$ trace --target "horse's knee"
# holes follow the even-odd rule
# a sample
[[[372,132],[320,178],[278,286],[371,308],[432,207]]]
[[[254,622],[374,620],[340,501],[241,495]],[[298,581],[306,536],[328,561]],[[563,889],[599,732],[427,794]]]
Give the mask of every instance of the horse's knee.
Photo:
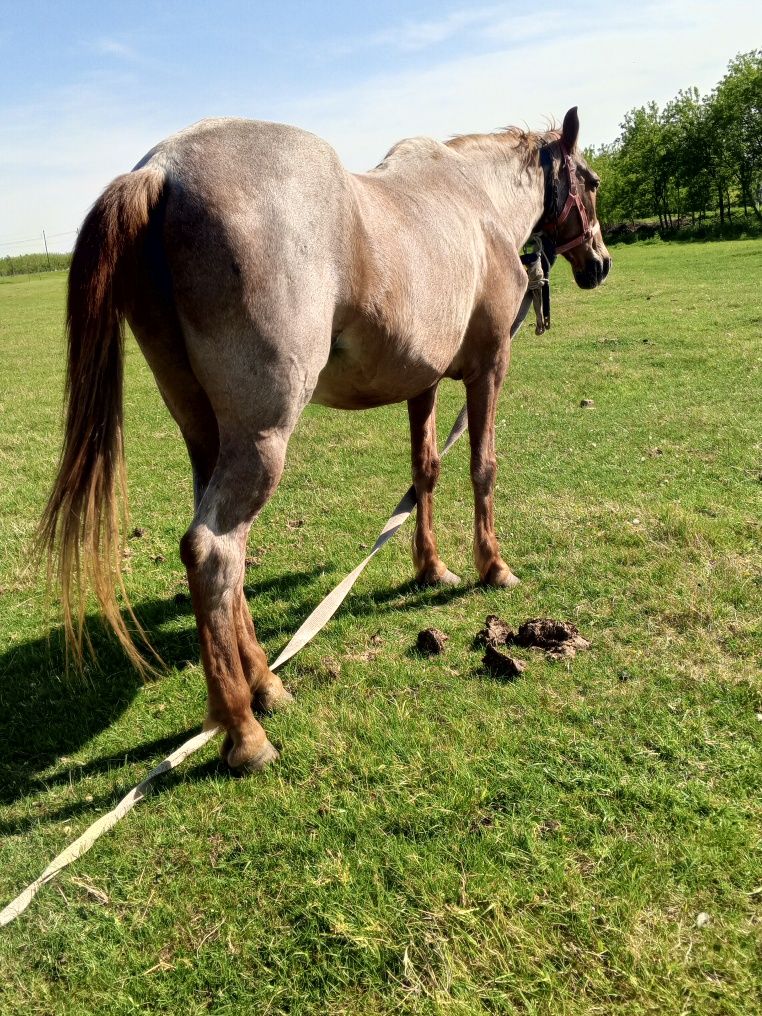
[[[413,480],[417,491],[422,492],[429,492],[433,491],[439,479],[441,467],[439,454],[422,456],[414,462],[413,469]]]
[[[471,475],[473,484],[476,490],[480,492],[489,492],[494,488],[497,472],[497,459],[493,456],[481,456],[472,463],[471,470]]]

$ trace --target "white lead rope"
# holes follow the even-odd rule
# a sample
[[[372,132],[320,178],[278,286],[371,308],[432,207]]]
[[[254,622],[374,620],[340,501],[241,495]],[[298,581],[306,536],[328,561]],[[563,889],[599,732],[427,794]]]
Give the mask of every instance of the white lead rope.
[[[222,730],[218,726],[199,733],[180,746],[160,763],[109,812],[100,818],[53,860],[37,878],[0,912],[0,927],[7,925],[27,908],[39,890],[62,870],[89,850],[98,838],[111,829],[149,793],[151,783],[158,777],[176,767],[192,754],[199,750]],[[273,671],[292,657],[320,631],[335,613],[368,563],[402,526],[416,506],[415,487],[411,486],[384,527],[367,557],[326,596],[304,622],[271,666]],[[441,453],[443,457],[467,429],[467,411],[464,405],[454,424]]]

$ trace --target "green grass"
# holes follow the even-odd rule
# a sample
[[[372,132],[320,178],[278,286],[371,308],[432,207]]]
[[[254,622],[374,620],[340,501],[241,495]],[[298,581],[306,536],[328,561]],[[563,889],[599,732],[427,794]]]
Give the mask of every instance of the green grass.
[[[282,760],[260,777],[234,781],[218,763],[213,745],[163,782],[154,795],[39,896],[25,915],[0,934],[0,1013],[6,1014],[315,1013],[750,1014],[760,1003],[760,661],[760,272],[762,241],[618,248],[612,278],[599,293],[577,292],[563,263],[554,272],[554,326],[547,336],[521,332],[499,412],[497,518],[506,557],[524,583],[510,594],[474,586],[466,441],[446,459],[435,512],[442,557],[466,582],[454,592],[423,591],[410,584],[409,530],[372,563],[333,622],[281,674],[298,697],[295,709],[264,721]],[[127,435],[132,522],[146,533],[130,542],[128,588],[169,669],[161,679],[143,686],[105,635],[96,637],[100,666],[78,684],[64,678],[59,624],[25,552],[49,486],[59,447],[64,274],[0,286],[0,902],[9,899],[170,749],[200,726],[205,688],[177,544],[190,516],[191,488],[183,446],[133,342],[128,346]],[[252,531],[248,592],[261,640],[274,655],[322,595],[358,561],[410,480],[404,407],[351,415],[310,407],[292,440],[284,481]],[[567,664],[529,655],[529,669],[512,684],[483,675],[472,638],[491,611],[515,623],[538,614],[573,619],[594,647]],[[422,660],[413,650],[417,630],[431,624],[451,635],[443,657]],[[463,404],[461,385],[442,385],[440,433]]]

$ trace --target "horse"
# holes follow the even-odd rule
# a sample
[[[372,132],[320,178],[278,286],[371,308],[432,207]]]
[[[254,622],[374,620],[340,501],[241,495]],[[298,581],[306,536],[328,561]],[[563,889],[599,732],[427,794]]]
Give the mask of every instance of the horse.
[[[514,128],[439,141],[420,136],[397,143],[375,169],[363,174],[348,173],[330,144],[299,128],[268,122],[226,118],[204,120],[161,141],[129,172],[110,183],[87,215],[74,248],[68,285],[65,435],[57,475],[39,527],[40,547],[59,585],[67,644],[81,663],[86,595],[94,593],[104,617],[138,668],[150,666],[132,638],[135,623],[121,576],[121,500],[124,495],[123,400],[124,321],[128,323],[184,438],[192,469],[195,513],[179,545],[195,614],[208,693],[205,727],[224,727],[223,756],[234,772],[257,772],[278,756],[254,712],[262,715],[292,699],[268,664],[243,592],[245,549],[252,522],[279,485],[290,435],[308,402],[351,411],[407,401],[417,508],[413,553],[416,579],[427,584],[458,582],[438,554],[432,519],[433,496],[439,472],[435,419],[437,388],[442,377],[463,381],[466,392],[472,481],[475,504],[474,557],[480,581],[508,589],[519,581],[501,556],[493,520],[496,405],[509,362],[511,338],[526,307],[527,278],[518,250],[538,228],[570,263],[578,286],[592,289],[606,279],[611,263],[596,216],[597,179],[578,150],[579,119],[574,106],[560,128],[537,133]],[[118,588],[128,607],[119,610]]]

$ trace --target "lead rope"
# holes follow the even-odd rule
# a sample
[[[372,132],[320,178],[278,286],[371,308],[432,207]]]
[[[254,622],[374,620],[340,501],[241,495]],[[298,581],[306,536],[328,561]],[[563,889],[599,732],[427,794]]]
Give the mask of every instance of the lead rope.
[[[64,868],[87,852],[98,838],[115,826],[122,818],[150,793],[152,783],[156,778],[177,767],[191,755],[199,750],[222,731],[218,726],[201,732],[184,743],[162,761],[109,812],[91,825],[53,860],[37,878],[0,912],[0,927],[6,926],[26,909],[40,889],[54,878]],[[271,666],[273,671],[298,653],[327,623],[337,610],[362,572],[371,560],[403,525],[416,506],[415,486],[411,486],[383,528],[370,552],[362,562],[339,583],[321,602],[299,628]],[[467,407],[463,406],[442,449],[441,456],[445,456],[467,429]]]
[[[527,273],[528,281],[528,290],[531,295],[532,302],[536,318],[535,334],[539,336],[550,328],[549,275],[549,264],[544,256],[542,235],[535,233],[530,236],[522,251],[520,258]],[[548,267],[546,272],[546,263]]]
[[[539,255],[536,260],[525,266],[528,278],[528,288],[531,293],[536,320],[535,335],[542,335],[546,329],[543,302],[543,289],[546,283]]]

